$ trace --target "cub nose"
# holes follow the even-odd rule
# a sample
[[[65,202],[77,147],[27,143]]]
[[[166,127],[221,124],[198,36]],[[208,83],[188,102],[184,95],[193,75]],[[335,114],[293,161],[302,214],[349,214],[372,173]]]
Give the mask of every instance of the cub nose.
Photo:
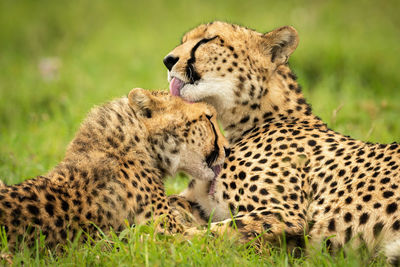
[[[171,55],[166,56],[163,60],[163,62],[169,71],[171,71],[171,70],[176,63],[179,59],[179,57],[175,57]]]

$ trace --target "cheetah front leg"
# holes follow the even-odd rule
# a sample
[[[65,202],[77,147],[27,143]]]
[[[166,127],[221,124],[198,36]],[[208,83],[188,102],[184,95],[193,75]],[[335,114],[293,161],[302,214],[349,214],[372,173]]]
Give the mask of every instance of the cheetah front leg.
[[[164,234],[170,234],[181,233],[189,227],[184,226],[182,217],[177,209],[169,203],[169,199],[166,197],[157,200],[153,206],[157,208],[154,211],[152,221],[154,221],[156,225],[156,232]]]
[[[261,209],[250,213],[240,214],[240,213],[231,219],[227,219],[223,221],[211,223],[209,230],[214,234],[218,236],[228,235],[229,236],[237,236],[241,243],[246,243],[255,239],[256,239],[262,243],[266,242],[275,245],[279,245],[286,240],[288,247],[299,246],[303,246],[304,234],[306,223],[304,217],[292,216],[287,216],[279,209],[273,209],[263,208]],[[208,230],[200,230],[196,228],[191,228],[185,231],[185,235],[191,237],[196,235],[205,233]]]
[[[193,203],[183,196],[177,195],[169,195],[168,198],[169,204],[172,209],[174,217],[183,225],[184,225],[185,229],[189,229],[191,227],[197,227],[203,225],[203,226],[207,224],[207,221],[203,220],[198,214],[193,206]]]
[[[189,227],[183,224],[184,220],[182,220],[173,201],[165,193],[163,185],[159,184],[150,192],[146,192],[138,195],[136,198],[136,203],[133,203],[132,208],[133,223],[137,225],[146,224],[154,225],[156,233],[165,234],[170,234],[181,233]]]

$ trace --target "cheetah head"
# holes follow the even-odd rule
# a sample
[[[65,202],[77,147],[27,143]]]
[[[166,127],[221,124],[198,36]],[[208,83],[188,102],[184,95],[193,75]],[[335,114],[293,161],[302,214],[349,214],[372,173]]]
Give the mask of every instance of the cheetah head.
[[[298,36],[296,30],[288,25],[264,34],[239,26],[222,22],[215,22],[199,26],[185,34],[180,45],[170,52],[164,59],[164,63],[168,70],[168,79],[170,83],[170,91],[172,95],[181,97],[187,101],[192,102],[204,101],[213,105],[220,115],[234,107],[239,103],[251,101],[262,97],[262,92],[257,92],[257,88],[261,88],[266,79],[276,70],[278,66],[287,62],[288,58],[298,45]]]
[[[133,89],[128,96],[130,105],[134,110],[141,124],[145,127],[148,137],[148,143],[156,161],[158,166],[164,170],[167,175],[173,175],[179,171],[183,171],[198,179],[213,181],[219,173],[225,157],[227,141],[219,129],[216,119],[216,112],[213,107],[204,103],[197,103],[191,104],[184,101],[178,97],[172,96],[166,92],[154,91],[152,92],[141,89]]]

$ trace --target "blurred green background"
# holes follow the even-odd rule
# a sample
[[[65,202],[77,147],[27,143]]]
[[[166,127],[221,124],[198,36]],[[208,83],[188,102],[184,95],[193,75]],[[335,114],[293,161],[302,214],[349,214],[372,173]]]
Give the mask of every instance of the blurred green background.
[[[167,88],[166,70],[161,60],[174,46],[178,45],[183,34],[200,23],[221,20],[240,24],[265,32],[284,25],[292,25],[298,30],[301,43],[289,62],[302,85],[307,99],[313,106],[314,112],[321,117],[335,130],[359,139],[377,142],[391,142],[400,140],[400,15],[400,0],[378,1],[260,1],[219,1],[213,0],[191,1],[184,0],[158,1],[153,0],[141,1],[65,1],[57,0],[41,1],[0,0],[0,178],[8,183],[14,183],[44,173],[62,159],[67,145],[72,138],[80,123],[92,106],[126,94],[134,87],[154,89]],[[175,192],[183,186],[179,184],[172,184],[170,192]]]

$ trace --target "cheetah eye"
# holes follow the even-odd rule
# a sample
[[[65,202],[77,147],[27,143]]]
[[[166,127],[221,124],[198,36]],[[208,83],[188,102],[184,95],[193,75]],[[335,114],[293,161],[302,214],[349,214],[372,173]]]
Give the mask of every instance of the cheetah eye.
[[[207,119],[210,120],[212,120],[210,119],[214,116],[212,115],[210,115],[206,114]]]

